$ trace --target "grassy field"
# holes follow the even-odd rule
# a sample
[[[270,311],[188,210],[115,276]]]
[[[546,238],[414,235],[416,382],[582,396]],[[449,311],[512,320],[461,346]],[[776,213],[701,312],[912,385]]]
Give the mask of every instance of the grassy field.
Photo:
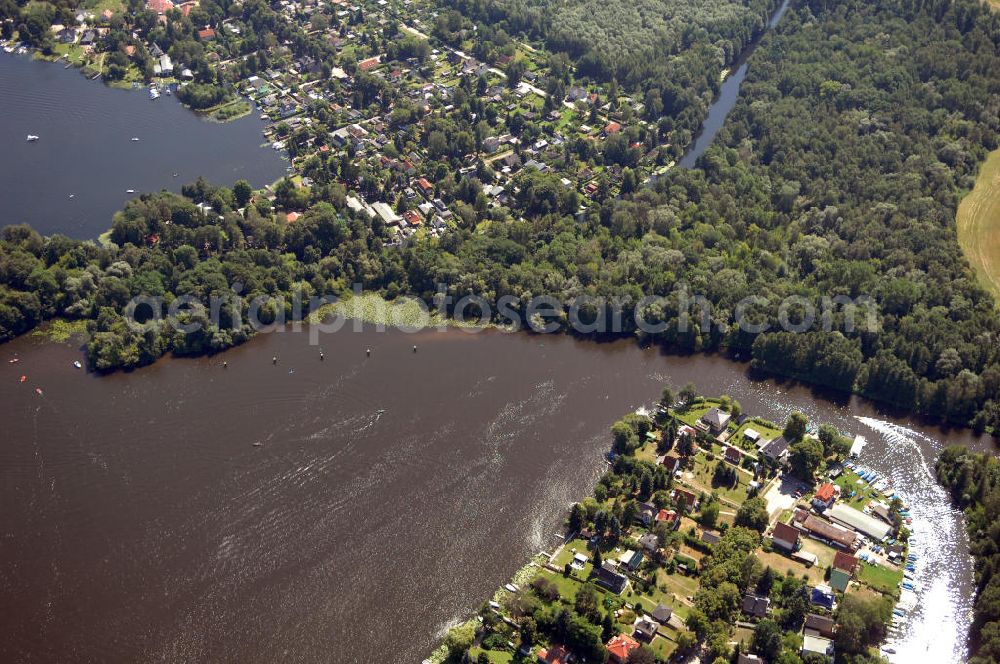
[[[902,570],[893,569],[877,565],[873,565],[862,562],[860,571],[858,577],[860,581],[875,590],[884,593],[892,595],[898,594],[898,587],[903,578],[903,574]]]
[[[994,150],[983,164],[975,186],[971,192],[961,201],[957,215],[958,239],[963,251],[977,274],[981,283],[1000,301],[1000,150]],[[995,0],[995,6],[1000,6],[1000,0]]]

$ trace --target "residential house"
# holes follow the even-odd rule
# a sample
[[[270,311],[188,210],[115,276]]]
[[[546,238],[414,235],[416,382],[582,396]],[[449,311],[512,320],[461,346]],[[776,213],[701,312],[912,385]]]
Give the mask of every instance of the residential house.
[[[743,613],[753,617],[762,618],[766,617],[769,611],[770,599],[766,597],[763,597],[748,593],[743,598],[741,605],[741,610]]]
[[[566,648],[561,645],[554,645],[547,648],[541,648],[537,655],[537,660],[538,664],[570,664],[572,655]]]
[[[827,638],[833,638],[835,631],[835,622],[832,618],[827,616],[810,613],[806,615],[804,623],[804,629],[807,634],[810,631]]]
[[[789,452],[789,441],[783,436],[779,436],[765,444],[760,448],[761,455],[776,465],[784,465],[787,460]]]
[[[706,530],[702,532],[700,539],[703,542],[707,544],[713,545],[719,542],[721,538],[721,534],[715,531]]]
[[[745,439],[755,444],[761,439],[761,434],[753,428],[748,428],[743,431],[742,435]]]
[[[596,577],[596,583],[616,594],[621,594],[628,585],[628,578],[619,572],[615,564],[609,561],[605,561],[597,571]]]
[[[692,492],[685,489],[675,488],[671,494],[671,498],[677,506],[683,505],[688,513],[694,512],[698,506],[698,497]]]
[[[639,639],[648,642],[652,641],[656,636],[659,625],[650,619],[642,618],[635,623],[634,630],[635,636]]]
[[[165,54],[160,57],[158,66],[160,75],[167,77],[173,74],[174,65],[169,55]]]
[[[660,603],[659,603],[650,614],[653,619],[662,625],[668,624],[672,615],[672,609]]]
[[[410,209],[404,212],[402,216],[406,223],[411,227],[417,227],[423,225],[423,216],[418,211]]]
[[[415,184],[417,188],[426,198],[431,199],[434,193],[434,188],[432,184],[425,178],[422,177],[417,180]]]
[[[828,585],[823,584],[812,588],[810,595],[810,601],[814,604],[821,606],[831,611],[835,608],[835,596],[832,588]]]
[[[836,499],[836,488],[834,484],[826,482],[817,489],[812,500],[812,504],[814,508],[821,512],[830,508]]]
[[[572,102],[580,101],[587,99],[588,95],[587,91],[583,87],[574,85],[567,90],[567,99]]]
[[[93,45],[96,41],[97,37],[96,31],[92,30],[85,30],[79,42],[81,46],[89,46]]]
[[[375,69],[380,66],[381,62],[381,54],[361,61],[358,64],[359,69],[363,72],[369,72]]]
[[[638,542],[644,550],[650,553],[656,552],[660,547],[659,537],[653,533],[647,533],[639,538]]]
[[[846,592],[851,580],[851,575],[846,572],[846,571],[838,569],[831,569],[830,572],[829,585],[836,590],[840,592]]]
[[[197,32],[199,40],[205,42],[214,40],[216,36],[216,31],[212,28],[207,26]]]
[[[673,510],[661,509],[657,514],[655,518],[657,523],[665,523],[669,526],[676,528],[679,524],[679,520],[678,513]]]
[[[834,647],[831,639],[816,635],[805,634],[803,638],[803,643],[801,653],[804,656],[812,654],[822,656],[828,658],[832,658],[834,653]]]
[[[77,32],[75,28],[65,27],[56,33],[56,37],[59,42],[63,44],[69,44],[74,43],[77,37]]]
[[[638,506],[637,512],[635,516],[635,520],[645,526],[649,526],[654,520],[657,510],[656,505],[649,503],[640,503]]]
[[[609,121],[605,126],[603,130],[603,135],[608,136],[619,133],[622,128],[620,123],[613,121]]]
[[[856,573],[860,562],[857,557],[842,551],[837,551],[835,554],[832,565],[833,569],[843,570],[852,576]]]
[[[679,469],[678,465],[680,460],[678,457],[668,455],[663,457],[662,464],[670,473],[675,473]]]
[[[800,545],[800,531],[793,526],[780,522],[776,523],[772,532],[772,541],[775,548],[783,550],[790,553],[798,549]]]
[[[726,428],[731,418],[731,414],[714,407],[709,410],[697,421],[711,433],[716,436],[722,433]]]
[[[756,655],[751,654],[739,653],[737,660],[737,664],[763,664],[763,660],[762,660]]]
[[[609,655],[609,661],[618,664],[625,664],[633,651],[640,649],[640,644],[633,638],[625,634],[620,634],[611,638],[606,645]]]
[[[632,550],[627,550],[620,555],[619,560],[620,565],[629,571],[633,571],[638,568],[642,561],[643,555],[641,552]]]
[[[146,8],[162,16],[167,12],[174,8],[174,4],[169,0],[147,0]]]
[[[739,466],[742,462],[744,455],[743,451],[735,446],[729,445],[724,449],[724,456],[726,460],[735,465]]]

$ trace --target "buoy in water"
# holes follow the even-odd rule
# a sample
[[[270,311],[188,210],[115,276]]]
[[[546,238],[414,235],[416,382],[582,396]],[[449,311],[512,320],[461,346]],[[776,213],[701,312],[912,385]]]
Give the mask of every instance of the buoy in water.
[[[417,351],[417,346],[415,345],[413,345],[413,352],[416,353]]]
[[[20,378],[20,382],[22,383],[26,382],[27,378],[26,375],[22,375]]]
[[[321,350],[320,355],[320,359],[321,361],[325,359],[324,353]]]
[[[277,361],[277,357],[275,356],[273,356],[272,359],[272,364],[275,364],[276,366]]]
[[[223,368],[228,368],[228,363],[229,362],[225,361],[223,363]]]
[[[369,356],[371,355],[371,351],[370,348],[368,349],[366,349],[366,355]]]

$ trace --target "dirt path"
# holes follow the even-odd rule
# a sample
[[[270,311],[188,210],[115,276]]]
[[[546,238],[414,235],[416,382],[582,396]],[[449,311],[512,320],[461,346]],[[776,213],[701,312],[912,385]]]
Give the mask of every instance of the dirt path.
[[[961,247],[983,285],[993,294],[995,299],[1000,303],[1000,149],[992,151],[982,166],[975,187],[960,203],[957,214],[958,241]]]

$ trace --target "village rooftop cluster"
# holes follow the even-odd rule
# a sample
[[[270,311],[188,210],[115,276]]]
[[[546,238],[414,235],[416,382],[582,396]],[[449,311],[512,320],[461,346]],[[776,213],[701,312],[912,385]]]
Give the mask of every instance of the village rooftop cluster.
[[[609,470],[592,496],[572,508],[566,533],[552,552],[542,552],[486,604],[476,619],[458,628],[429,661],[444,661],[463,647],[474,662],[535,662],[549,664],[605,660],[614,663],[681,660],[694,655],[711,662],[724,645],[740,664],[772,661],[760,648],[762,621],[776,621],[804,661],[833,661],[845,600],[880,601],[894,609],[884,617],[887,642],[861,645],[892,653],[891,638],[905,626],[907,612],[914,608],[918,557],[909,547],[911,517],[907,507],[890,483],[855,461],[865,443],[811,427],[797,431],[791,420],[806,421],[796,413],[785,427],[743,413],[730,398],[706,399],[688,394],[678,404],[628,416],[613,427],[614,449],[609,455]],[[740,543],[754,560],[750,583],[731,596],[733,629],[706,643],[703,634],[705,595],[716,592],[718,568]],[[592,634],[573,620],[591,613]],[[802,470],[810,449],[823,451]],[[650,659],[636,655],[641,648]]]

